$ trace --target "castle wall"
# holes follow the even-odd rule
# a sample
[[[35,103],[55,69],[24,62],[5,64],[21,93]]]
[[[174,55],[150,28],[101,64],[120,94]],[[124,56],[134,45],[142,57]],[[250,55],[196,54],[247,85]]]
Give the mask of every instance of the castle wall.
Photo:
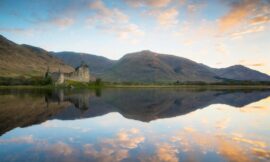
[[[90,76],[88,66],[84,66],[86,65],[82,66],[81,66],[77,68],[76,69],[74,72],[68,73],[54,72],[56,73],[49,73],[50,77],[51,77],[54,84],[62,84],[67,80],[81,82],[89,82],[90,80]]]
[[[64,74],[65,80],[69,80],[81,82],[89,82],[90,78],[90,76],[88,67],[81,67],[77,69],[74,72],[70,73]]]
[[[54,84],[63,84],[65,79],[64,76],[64,74],[62,73],[51,73],[50,75]]]

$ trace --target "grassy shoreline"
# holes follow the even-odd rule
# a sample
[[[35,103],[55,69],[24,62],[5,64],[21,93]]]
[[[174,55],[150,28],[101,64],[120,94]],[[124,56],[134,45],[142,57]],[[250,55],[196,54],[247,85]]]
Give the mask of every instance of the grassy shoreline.
[[[44,86],[40,85],[41,86],[35,85],[11,85],[7,86],[5,85],[1,85],[0,87],[0,91],[2,89],[55,89],[56,87],[49,85],[51,86],[46,86],[48,85]]]
[[[97,89],[116,88],[166,88],[185,89],[269,89],[270,91],[270,85],[128,85],[120,84],[116,85],[104,84],[106,85],[98,86],[89,85],[79,86],[71,86],[73,87],[64,86],[42,85],[18,85],[4,86],[0,86],[0,89]]]
[[[143,89],[152,88],[163,88],[184,89],[193,89],[210,90],[225,90],[250,89],[259,89],[270,90],[270,86],[268,85],[107,85],[106,88],[132,88],[136,89],[137,88],[145,88]]]

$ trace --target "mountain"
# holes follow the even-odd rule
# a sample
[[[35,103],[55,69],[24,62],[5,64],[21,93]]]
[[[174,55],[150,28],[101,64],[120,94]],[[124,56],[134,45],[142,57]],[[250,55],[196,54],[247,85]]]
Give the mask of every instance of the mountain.
[[[11,41],[0,35],[0,76],[5,77],[31,76],[43,76],[46,71],[49,65],[51,72],[58,71],[60,66],[61,67],[61,71],[66,72],[68,72],[73,71],[73,67],[67,65],[62,61],[55,57],[45,50],[35,47],[27,45],[19,45]]]
[[[109,70],[115,62],[115,61],[105,58],[105,57],[88,54],[83,53],[69,52],[52,52],[53,55],[62,60],[67,64],[72,66],[75,68],[78,66],[83,62],[87,64],[88,64],[91,74],[92,75],[96,76],[99,75],[105,71]]]
[[[224,78],[236,80],[245,80],[262,81],[270,81],[270,79],[269,75],[265,74],[260,72],[246,67],[241,65],[236,65],[225,68],[217,69],[214,70],[217,75],[222,78]]]
[[[219,82],[225,79],[238,80],[261,81],[270,81],[270,76],[254,70],[248,68],[241,65],[237,65],[226,68],[216,69],[193,61],[185,58],[166,54],[161,54],[153,52],[148,50],[138,52],[132,53],[127,54],[120,59],[116,61],[110,60],[104,57],[87,54],[83,53],[67,52],[54,53],[55,56],[63,60],[65,63],[74,67],[78,66],[83,60],[87,64],[88,64],[91,72],[95,77],[99,77],[106,81],[121,82],[164,82],[187,81]]]
[[[92,78],[98,77],[103,79],[104,81],[117,82],[142,82],[146,83],[159,82],[168,82],[170,83],[178,81],[191,81],[214,82],[220,82],[227,79],[234,80],[263,81],[270,81],[270,76],[248,68],[241,65],[237,65],[225,68],[218,69],[207,66],[182,57],[165,54],[161,54],[147,50],[127,54],[118,60],[111,60],[104,57],[85,53],[67,52],[49,52],[40,48],[27,45],[19,45],[7,39],[0,35],[0,76],[34,76],[43,75],[49,64],[51,72],[58,71],[60,66],[62,72],[69,72],[79,65],[83,62],[88,64]]]
[[[178,81],[176,80],[183,81],[199,81],[212,82],[219,81],[215,77],[216,74],[209,70],[205,66],[184,58],[170,55],[164,55],[149,51],[140,51],[142,52],[131,53],[126,55],[120,59],[117,63],[113,65],[110,71],[106,71],[103,76],[104,80],[111,80],[125,82],[130,82],[134,81],[139,82],[161,82]]]

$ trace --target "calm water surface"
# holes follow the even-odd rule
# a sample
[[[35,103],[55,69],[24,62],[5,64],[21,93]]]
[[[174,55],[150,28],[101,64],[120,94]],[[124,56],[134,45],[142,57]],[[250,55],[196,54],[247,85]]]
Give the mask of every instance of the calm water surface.
[[[107,89],[102,91],[76,90],[40,91],[34,90],[0,90],[0,161],[24,162],[37,161],[66,161],[70,162],[81,161],[124,161],[128,162],[137,161],[145,162],[150,161],[156,162],[163,161],[169,162],[182,161],[203,161],[207,162],[228,161],[246,162],[251,161],[270,161],[270,91],[254,90],[236,91],[206,90],[208,91],[188,90],[156,89],[137,90],[133,89]]]

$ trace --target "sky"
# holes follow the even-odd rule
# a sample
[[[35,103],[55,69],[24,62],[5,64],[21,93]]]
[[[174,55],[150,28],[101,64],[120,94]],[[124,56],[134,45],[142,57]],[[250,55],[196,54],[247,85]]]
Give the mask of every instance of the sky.
[[[40,47],[50,51],[71,51],[95,54],[116,60],[128,53],[144,50],[149,50],[160,53],[181,56],[212,67],[220,68],[238,64],[270,74],[270,0],[75,0],[22,0],[0,0],[0,34],[13,41],[20,44],[27,44]]]

